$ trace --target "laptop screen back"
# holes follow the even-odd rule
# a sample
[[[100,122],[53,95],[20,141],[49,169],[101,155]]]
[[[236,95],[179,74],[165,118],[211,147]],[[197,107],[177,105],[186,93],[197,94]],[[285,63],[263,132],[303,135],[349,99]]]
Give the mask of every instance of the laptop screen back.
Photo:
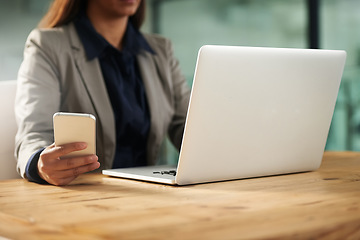
[[[345,51],[266,48],[219,46],[205,46],[200,49],[193,83],[192,92],[176,179],[178,184],[225,180],[314,170],[318,168],[321,162],[338,92],[346,56]]]

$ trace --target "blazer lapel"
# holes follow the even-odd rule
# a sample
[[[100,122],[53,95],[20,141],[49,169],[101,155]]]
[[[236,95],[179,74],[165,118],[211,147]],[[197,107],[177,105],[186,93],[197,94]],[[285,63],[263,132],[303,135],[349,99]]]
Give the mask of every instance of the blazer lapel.
[[[115,154],[115,125],[113,111],[104,80],[102,75],[100,65],[97,58],[91,61],[87,61],[85,52],[78,37],[74,26],[72,26],[72,31],[70,31],[72,44],[73,46],[75,63],[78,69],[81,78],[90,98],[96,113],[98,125],[99,136],[102,136],[103,141],[102,141],[105,157],[108,160],[102,168],[111,168],[113,159]]]
[[[161,139],[159,139],[159,133],[163,132],[161,118],[159,117],[161,114],[161,103],[161,99],[158,95],[159,91],[157,90],[162,87],[160,85],[159,87],[160,81],[156,81],[159,77],[156,70],[157,68],[151,53],[145,51],[141,51],[143,52],[137,56],[137,59],[142,79],[145,89],[147,99],[150,113],[150,120],[151,124],[148,138],[147,153],[148,159],[154,159],[154,156],[157,156],[159,147],[161,143]],[[155,162],[149,162],[149,164],[155,164]]]

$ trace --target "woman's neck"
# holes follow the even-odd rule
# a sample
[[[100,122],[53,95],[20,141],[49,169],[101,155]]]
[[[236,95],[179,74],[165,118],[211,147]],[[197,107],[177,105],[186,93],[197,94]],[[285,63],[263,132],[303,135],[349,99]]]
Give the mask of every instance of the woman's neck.
[[[87,13],[89,19],[93,25],[96,31],[101,35],[112,45],[116,48],[120,50],[122,49],[123,45],[123,39],[126,29],[129,17],[125,16],[120,18],[110,18],[97,13],[98,12],[88,8]]]

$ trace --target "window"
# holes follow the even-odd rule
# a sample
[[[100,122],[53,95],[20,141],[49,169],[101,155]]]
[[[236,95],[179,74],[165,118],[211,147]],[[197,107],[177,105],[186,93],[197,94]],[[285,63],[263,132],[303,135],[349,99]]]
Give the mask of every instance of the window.
[[[320,1],[320,44],[321,48],[330,49],[342,49],[347,51],[347,57],[346,64],[340,89],[327,144],[327,149],[332,150],[349,150],[360,151],[360,29],[360,16],[358,10],[360,7],[360,2],[356,0],[327,0],[325,1]]]

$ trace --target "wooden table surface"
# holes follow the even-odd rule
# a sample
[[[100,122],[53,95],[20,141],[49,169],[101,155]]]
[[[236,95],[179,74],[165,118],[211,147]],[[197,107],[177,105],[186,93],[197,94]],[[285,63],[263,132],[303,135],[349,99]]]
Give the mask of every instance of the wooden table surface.
[[[21,179],[0,181],[0,236],[12,239],[187,239],[360,239],[360,153],[348,152],[325,152],[322,167],[318,171],[303,173],[178,187],[107,177],[100,174],[89,174],[82,176],[69,186],[61,187],[31,183]]]

